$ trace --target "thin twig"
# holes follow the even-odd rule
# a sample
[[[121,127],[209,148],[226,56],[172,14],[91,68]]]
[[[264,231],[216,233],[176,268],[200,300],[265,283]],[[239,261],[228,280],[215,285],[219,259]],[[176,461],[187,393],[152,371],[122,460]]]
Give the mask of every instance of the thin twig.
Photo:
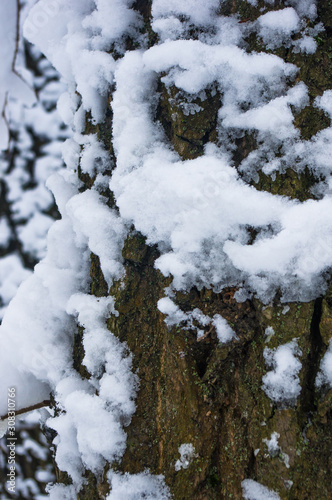
[[[20,15],[20,0],[16,0],[16,6],[17,10],[16,15],[16,26],[15,49],[14,54],[13,56],[11,68],[13,73],[17,76],[23,80],[23,79],[17,72],[15,68],[17,56],[19,48],[19,43]],[[8,92],[6,92],[4,101],[3,106],[1,111],[1,115],[5,123],[8,130],[8,148],[9,150],[10,134],[10,129],[8,121],[6,115],[6,109],[8,101]]]
[[[202,336],[197,339],[197,342],[199,342],[206,339],[212,331],[214,327],[215,326],[211,326],[209,330]]]
[[[13,59],[12,64],[12,69],[14,73],[15,71],[16,60],[17,56],[19,47],[19,40],[20,36],[19,32],[20,28],[20,1],[18,0],[16,0],[17,9],[16,22],[16,39],[15,50]]]
[[[18,410],[12,410],[15,412],[15,416],[30,412],[47,406],[50,406],[51,402],[50,400],[44,400],[44,401],[28,407]],[[0,417],[0,421],[3,421],[7,419],[8,417],[8,413],[5,415]]]

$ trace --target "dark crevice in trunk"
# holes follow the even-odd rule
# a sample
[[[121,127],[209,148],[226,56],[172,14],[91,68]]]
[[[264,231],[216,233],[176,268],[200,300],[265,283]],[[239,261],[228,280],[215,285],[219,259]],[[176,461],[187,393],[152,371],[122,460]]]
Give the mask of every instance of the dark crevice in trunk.
[[[320,323],[322,315],[322,303],[323,299],[321,297],[316,299],[310,329],[310,343],[311,347],[304,366],[304,372],[301,395],[300,396],[300,405],[302,410],[299,414],[299,417],[305,419],[305,421],[301,423],[303,428],[306,424],[308,419],[317,409],[316,399],[315,382],[319,367],[323,346],[323,342],[320,330]]]

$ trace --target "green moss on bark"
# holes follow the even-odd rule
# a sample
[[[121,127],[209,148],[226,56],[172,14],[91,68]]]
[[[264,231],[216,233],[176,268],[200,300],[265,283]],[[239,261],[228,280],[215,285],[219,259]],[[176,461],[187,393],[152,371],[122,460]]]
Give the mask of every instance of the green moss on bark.
[[[204,100],[199,97],[192,99],[183,92],[175,87],[166,88],[164,84],[160,83],[160,99],[157,117],[161,122],[168,137],[173,147],[183,159],[192,159],[203,154],[204,150],[204,145],[208,142],[215,142],[217,138],[216,127],[217,113],[220,106],[220,95],[217,91],[207,90]]]

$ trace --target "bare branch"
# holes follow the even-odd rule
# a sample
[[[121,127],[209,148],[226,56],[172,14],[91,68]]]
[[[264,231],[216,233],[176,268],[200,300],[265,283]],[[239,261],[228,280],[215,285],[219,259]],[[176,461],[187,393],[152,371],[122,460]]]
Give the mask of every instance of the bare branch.
[[[15,411],[15,416],[30,412],[34,410],[40,409],[47,406],[50,406],[51,402],[50,400],[45,400],[41,402],[31,406]],[[5,415],[0,417],[0,421],[3,421],[7,419],[8,417],[8,413]]]

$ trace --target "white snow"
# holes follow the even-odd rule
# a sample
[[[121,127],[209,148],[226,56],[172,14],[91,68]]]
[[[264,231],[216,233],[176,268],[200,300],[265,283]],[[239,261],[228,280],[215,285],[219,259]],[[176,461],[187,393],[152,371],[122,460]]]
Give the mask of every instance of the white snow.
[[[328,348],[325,353],[321,361],[320,366],[320,370],[317,376],[316,381],[316,386],[319,387],[323,385],[323,384],[327,384],[331,389],[332,387],[332,340],[330,340]]]
[[[114,42],[118,42],[126,34],[134,34],[138,27],[137,14],[130,10],[133,0],[114,1],[110,3],[104,0],[77,0],[69,3],[65,0],[40,0],[30,11],[24,27],[24,35],[43,50],[46,56],[63,76],[69,86],[71,93],[76,90],[80,93],[85,110],[91,111],[92,117],[96,122],[102,120],[105,111],[107,90],[112,83],[115,64],[113,57],[107,52]]]
[[[282,31],[286,33],[295,31],[298,27],[299,23],[299,17],[296,12],[294,8],[289,7],[284,9],[269,12],[259,17],[258,21],[261,26],[269,31],[270,30]]]
[[[245,500],[280,500],[280,496],[275,492],[271,490],[259,483],[255,481],[250,479],[245,479],[247,480],[242,481],[243,495]]]
[[[315,53],[317,48],[317,44],[315,40],[312,37],[308,36],[302,36],[304,37],[294,42],[294,46],[301,52],[309,54],[313,54]]]
[[[180,454],[180,459],[177,460],[175,464],[175,471],[177,472],[181,470],[182,469],[187,469],[192,461],[197,455],[196,453],[195,455],[195,450],[194,446],[190,443],[187,443],[180,445],[179,450],[178,450]]]
[[[35,256],[40,259],[44,257],[46,252],[45,245],[45,238],[47,233],[54,221],[54,219],[49,216],[37,212],[27,221],[25,225],[19,228],[18,233],[20,239],[23,245],[23,250],[28,253]]]
[[[263,41],[267,46],[267,48],[272,48],[277,47],[283,44],[289,45],[291,41],[290,36],[300,28],[300,18],[293,7],[288,7],[283,9],[269,12],[259,17],[257,21],[259,26],[258,32]]]
[[[72,485],[65,486],[64,484],[56,484],[48,487],[47,492],[48,490],[49,494],[48,498],[51,500],[72,500],[77,496],[76,493],[75,487]]]
[[[197,0],[186,0],[186,2],[179,2],[176,0],[153,0],[152,5],[152,14],[154,19],[165,18],[176,16],[185,16],[190,19],[190,22],[198,26],[210,23],[213,19],[213,15],[219,7],[219,0],[207,0],[203,2],[197,2]]]
[[[131,357],[126,348],[107,329],[105,323],[107,314],[117,314],[111,299],[98,299],[85,294],[89,289],[90,252],[94,252],[99,258],[104,275],[109,284],[122,276],[121,252],[126,232],[125,225],[114,210],[109,209],[97,189],[105,189],[107,182],[101,173],[109,161],[108,156],[94,136],[81,136],[85,110],[79,106],[74,93],[77,87],[82,94],[84,109],[91,109],[94,120],[102,119],[105,102],[105,94],[112,79],[113,58],[108,54],[91,50],[91,33],[98,34],[97,22],[102,22],[100,40],[94,39],[94,44],[104,43],[107,24],[105,13],[110,5],[106,2],[98,2],[99,14],[89,17],[93,10],[93,2],[67,5],[59,0],[57,9],[49,10],[50,3],[45,0],[38,3],[31,11],[26,24],[26,33],[42,42],[40,46],[62,72],[69,86],[68,100],[73,102],[65,118],[77,129],[72,139],[67,141],[64,152],[69,164],[68,170],[52,176],[47,183],[55,195],[62,219],[52,226],[48,235],[48,248],[46,256],[36,267],[34,274],[20,290],[8,308],[1,330],[2,353],[14,348],[16,356],[8,356],[1,369],[8,379],[23,392],[18,404],[20,408],[47,398],[51,389],[62,411],[57,417],[49,419],[48,425],[57,431],[56,443],[56,459],[59,467],[71,476],[74,486],[67,488],[53,487],[49,497],[73,497],[84,482],[83,474],[86,467],[98,474],[105,464],[121,457],[125,449],[126,436],[123,427],[128,424],[135,409],[134,399],[137,387],[137,377],[131,372]],[[84,328],[85,363],[91,372],[91,379],[83,381],[72,366],[73,335],[78,321]],[[20,204],[21,184],[26,181],[18,176],[16,192],[12,189],[11,200],[18,200],[16,211],[31,219],[31,223],[36,220],[34,196]],[[78,160],[84,172],[97,175],[95,189],[80,193],[76,172]],[[27,248],[33,239],[31,225],[20,232]],[[117,36],[121,37],[137,14],[130,11]],[[36,127],[36,133],[44,133],[41,121]],[[84,68],[83,73],[75,74],[79,64]],[[114,34],[109,34],[109,43],[115,42]],[[128,11],[119,4],[121,14]],[[49,94],[45,93],[43,99],[47,102]],[[99,430],[106,429],[106,438]]]
[[[275,334],[274,328],[270,326],[265,329],[265,342],[268,343]]]
[[[227,343],[232,340],[237,338],[235,333],[228,323],[226,319],[219,314],[215,314],[212,319],[208,315],[204,315],[200,309],[196,308],[192,311],[186,312],[182,311],[171,299],[170,297],[164,297],[158,301],[157,306],[162,313],[166,315],[165,322],[169,327],[181,324],[182,329],[193,330],[197,330],[197,339],[199,340],[205,333],[203,329],[199,328],[199,326],[205,327],[210,324],[215,328],[218,339],[221,343]]]
[[[19,387],[22,394],[19,400],[20,407],[47,399],[50,389],[54,390],[59,404],[65,412],[50,420],[48,425],[58,431],[56,457],[59,467],[70,474],[77,489],[83,484],[82,474],[85,466],[96,472],[102,469],[105,463],[121,456],[125,448],[126,435],[123,430],[124,423],[128,424],[135,407],[133,402],[137,385],[136,376],[131,373],[131,357],[105,326],[105,315],[115,313],[112,300],[95,298],[81,293],[88,290],[89,251],[95,251],[104,267],[104,252],[107,265],[104,270],[108,279],[121,277],[120,248],[117,239],[125,236],[122,225],[117,225],[117,217],[110,232],[99,232],[98,223],[108,225],[112,219],[112,212],[95,191],[77,193],[77,177],[69,171],[54,175],[49,181],[57,199],[63,218],[52,226],[48,236],[48,252],[46,258],[36,266],[34,275],[27,280],[9,306],[0,332],[3,352],[15,350],[15,356],[8,355],[1,367],[3,379]],[[76,322],[73,314],[85,328],[84,344],[86,355],[85,361],[92,374],[92,380],[83,382],[72,368],[71,352]],[[93,218],[83,225],[81,219],[85,214]],[[23,373],[18,381],[17,369],[18,364]],[[99,428],[107,429],[107,438],[100,433]],[[113,257],[116,264],[111,264]],[[97,388],[99,395],[94,394]],[[20,309],[20,315],[15,314]],[[5,407],[0,410],[5,413]]]
[[[301,369],[302,365],[298,358],[302,353],[297,344],[297,338],[290,342],[274,349],[264,348],[264,356],[267,366],[273,369],[267,372],[262,379],[263,383],[262,387],[264,391],[271,400],[282,405],[294,405],[301,391],[301,387],[298,374]]]
[[[269,440],[266,438],[262,440],[266,445],[268,449],[268,452],[271,458],[277,457],[282,461],[283,461],[287,469],[288,468],[290,467],[289,460],[289,455],[288,455],[282,451],[278,443],[278,439],[280,438],[280,434],[276,432],[272,432]]]
[[[181,161],[170,148],[158,124],[153,122],[154,102],[148,98],[154,87],[154,72],[167,71],[163,79],[167,85],[174,84],[188,93],[197,93],[215,80],[219,81],[224,94],[224,102],[219,115],[223,127],[255,128],[267,142],[298,139],[298,132],[294,127],[290,104],[300,109],[307,104],[307,88],[300,82],[284,95],[273,98],[259,107],[257,90],[262,80],[279,94],[283,88],[283,79],[295,73],[295,68],[272,55],[262,54],[247,55],[238,47],[208,46],[197,40],[168,41],[145,52],[130,52],[119,63],[114,76],[117,86],[112,103],[114,115],[114,141],[117,163],[110,185],[116,196],[121,216],[132,223],[146,236],[149,243],[158,243],[163,252],[156,265],[166,275],[172,275],[174,288],[184,289],[194,285],[220,287],[240,282],[245,278],[249,288],[254,289],[261,299],[268,302],[278,287],[284,292],[284,299],[295,300],[294,289],[298,290],[297,298],[312,298],[324,284],[318,275],[332,263],[332,252],[322,254],[319,249],[331,246],[330,198],[302,203],[256,191],[241,181],[228,163],[227,155],[213,145],[207,145],[205,155],[194,160]],[[253,244],[248,245],[245,225],[261,228],[261,234]],[[238,103],[246,100],[253,102],[252,108],[244,113],[239,111]],[[268,225],[273,228],[271,232],[263,232]],[[311,266],[313,254],[318,257]]]
[[[232,340],[233,339],[237,339],[237,337],[234,331],[229,325],[227,321],[221,316],[221,315],[217,314],[213,317],[212,323],[216,330],[218,338],[221,343],[226,343]]]
[[[268,449],[268,451],[271,457],[277,456],[280,450],[280,448],[278,444],[278,439],[280,438],[280,434],[276,432],[273,432],[270,437],[270,439],[264,439],[262,440],[266,445]]]
[[[92,190],[90,190],[71,198],[67,205],[67,209],[69,216],[72,220],[77,242],[81,239],[88,242],[89,249],[99,256],[103,274],[107,282],[111,285],[112,279],[119,279],[122,275],[123,270],[120,256],[126,232],[123,222],[117,215],[116,212],[109,209],[98,193]]]
[[[182,322],[187,320],[188,314],[184,313],[169,297],[164,297],[158,301],[157,306],[160,312],[166,315],[165,321],[168,326],[176,325]]]
[[[134,500],[138,499],[153,500],[171,500],[171,495],[167,486],[165,485],[163,475],[158,476],[152,475],[147,471],[137,474],[127,474],[129,473],[122,474],[111,471],[108,474],[108,479],[111,486],[111,491],[105,500]]]

